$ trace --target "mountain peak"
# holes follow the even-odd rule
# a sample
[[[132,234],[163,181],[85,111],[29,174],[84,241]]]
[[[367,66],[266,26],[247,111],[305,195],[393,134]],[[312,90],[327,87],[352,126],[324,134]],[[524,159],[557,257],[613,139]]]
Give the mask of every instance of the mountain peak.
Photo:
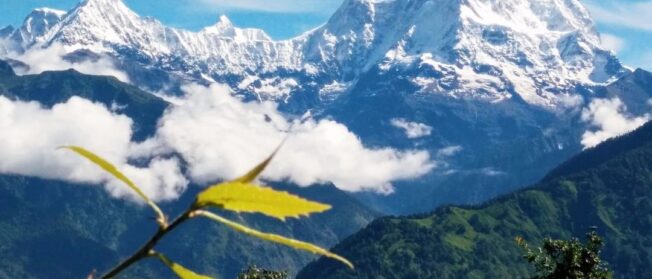
[[[226,15],[222,14],[219,18],[217,25],[232,26],[233,26],[232,22],[231,21]]]
[[[17,29],[10,28],[0,32],[6,34],[0,34],[0,37],[6,37],[10,36],[14,43],[23,47],[27,46],[33,42],[35,38],[42,36],[50,30],[54,26],[59,23],[66,14],[65,11],[47,8],[38,8],[31,11],[29,15],[25,18],[21,27]]]
[[[230,20],[226,15],[221,15],[218,20],[214,25],[210,26],[207,27],[202,30],[203,33],[216,35],[228,37],[232,37],[235,36],[235,28],[233,24]]]
[[[78,5],[72,12],[79,13],[83,12],[96,13],[102,13],[97,15],[103,15],[107,16],[111,14],[120,14],[132,16],[137,16],[137,14],[130,9],[122,0],[85,0]]]
[[[56,32],[50,32],[39,40],[49,44],[56,40],[61,43],[73,45],[87,45],[95,43],[104,42],[115,45],[129,45],[133,44],[137,46],[142,44],[142,38],[138,37],[137,30],[150,27],[158,23],[139,18],[141,17],[126,6],[122,0],[85,0],[67,14],[62,20],[62,24],[58,25]]]
[[[240,42],[253,41],[273,41],[262,29],[248,28],[243,29],[236,27],[226,15],[221,15],[218,20],[217,23],[211,26],[204,28],[200,33],[213,36],[230,38]]]
[[[30,16],[39,14],[44,15],[52,15],[56,16],[60,18],[64,16],[67,12],[62,10],[55,9],[44,7],[40,7],[42,8],[37,8],[33,10],[30,14]]]
[[[87,5],[107,5],[124,4],[122,0],[85,0],[81,2],[81,4],[82,6]]]
[[[66,11],[42,7],[34,9],[25,19],[23,23],[23,27],[24,31],[34,35],[41,35],[45,33],[49,28],[53,26],[60,21],[66,15]]]
[[[355,76],[377,66],[383,71],[412,65],[438,73],[467,86],[453,95],[461,98],[471,95],[495,102],[516,97],[534,105],[551,108],[560,106],[560,93],[572,91],[579,84],[604,84],[622,75],[623,68],[613,54],[601,49],[599,38],[589,13],[579,0],[558,1],[554,0],[448,0],[440,1],[422,0],[388,1],[378,0],[347,0],[327,24],[315,32],[306,48],[308,60],[315,60],[325,56],[330,58],[326,67],[345,76]],[[437,79],[415,76],[416,84],[425,92],[450,94],[449,86]]]

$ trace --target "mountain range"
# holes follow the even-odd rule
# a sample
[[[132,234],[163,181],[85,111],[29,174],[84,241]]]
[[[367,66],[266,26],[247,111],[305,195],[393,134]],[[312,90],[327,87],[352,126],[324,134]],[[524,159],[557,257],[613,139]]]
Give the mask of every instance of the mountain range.
[[[162,96],[180,95],[180,85],[191,83],[225,83],[246,100],[274,100],[283,112],[297,117],[309,110],[316,119],[333,119],[346,125],[370,147],[387,147],[428,151],[438,167],[428,175],[419,179],[394,183],[396,194],[388,196],[359,192],[356,196],[377,210],[388,213],[413,213],[429,210],[446,203],[477,203],[537,181],[548,171],[582,149],[582,134],[592,126],[581,118],[582,109],[601,96],[621,99],[637,116],[647,111],[640,99],[648,96],[628,97],[629,93],[609,86],[616,80],[637,75],[620,63],[613,53],[602,48],[589,13],[579,1],[496,1],[490,0],[448,1],[413,0],[401,1],[347,0],[324,25],[292,39],[275,42],[263,30],[238,28],[225,16],[221,16],[216,24],[195,32],[168,27],[155,19],[137,15],[120,0],[85,0],[68,12],[42,8],[33,11],[19,28],[7,27],[0,34],[5,55],[17,70],[29,71],[29,65],[18,60],[32,52],[56,47],[63,49],[62,58],[72,64],[109,57],[117,69],[125,73],[131,84]],[[427,132],[411,138],[404,127],[425,127]]]
[[[275,42],[262,30],[236,28],[226,16],[221,16],[216,24],[194,32],[167,27],[155,19],[139,17],[120,0],[85,0],[72,10],[67,12],[44,8],[31,13],[20,28],[7,27],[3,33],[10,39],[7,45],[8,50],[23,52],[33,48],[62,44],[68,52],[107,54],[117,59],[129,74],[135,84],[157,90],[174,87],[157,80],[140,79],[136,69],[167,74],[173,83],[186,81],[226,83],[239,90],[258,97],[282,100],[295,95],[309,95],[323,101],[350,90],[369,72],[400,72],[424,93],[450,95],[451,97],[499,102],[506,99],[519,99],[529,104],[551,109],[563,105],[578,85],[604,84],[626,73],[614,55],[600,47],[600,40],[587,11],[579,1],[451,1],[436,2],[425,0],[393,1],[361,0],[346,0],[326,24],[293,39]]]

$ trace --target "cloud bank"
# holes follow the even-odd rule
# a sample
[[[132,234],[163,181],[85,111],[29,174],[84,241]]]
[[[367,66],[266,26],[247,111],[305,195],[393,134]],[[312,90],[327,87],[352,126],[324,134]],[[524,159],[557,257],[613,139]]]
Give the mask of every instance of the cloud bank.
[[[75,97],[50,109],[43,108],[35,102],[12,101],[0,95],[0,130],[4,136],[0,138],[0,173],[42,177],[50,179],[57,179],[81,183],[106,184],[109,191],[114,197],[131,197],[131,191],[101,171],[97,167],[70,153],[56,148],[66,145],[78,145],[86,147],[113,162],[138,184],[151,198],[158,200],[166,200],[175,198],[186,188],[187,182],[181,173],[176,159],[165,159],[159,158],[151,161],[148,167],[140,168],[127,164],[131,147],[132,120],[127,117],[114,114],[101,104],[96,104],[81,98]]]
[[[117,69],[112,61],[107,56],[100,56],[96,61],[68,62],[63,57],[72,52],[59,44],[54,44],[46,48],[33,47],[24,53],[9,52],[5,54],[0,53],[0,58],[4,56],[9,58],[20,61],[28,65],[29,69],[15,69],[17,73],[21,75],[32,74],[39,74],[45,71],[58,71],[74,69],[82,73],[91,75],[112,76],[123,82],[129,83],[129,78],[127,74]]]
[[[618,53],[625,47],[626,43],[623,39],[615,35],[610,34],[606,33],[601,33],[600,36],[601,41],[602,45],[601,46],[605,49],[615,51],[613,52]]]
[[[598,129],[591,131],[587,131],[583,134],[581,142],[585,149],[594,147],[608,139],[628,133],[638,128],[650,120],[650,115],[646,114],[642,116],[636,117],[628,114],[626,105],[617,97],[612,99],[596,99],[591,102],[588,107],[582,111],[581,120]]]
[[[415,122],[411,122],[404,119],[399,118],[391,119],[391,125],[397,128],[404,130],[407,137],[411,139],[414,139],[431,135],[432,131],[432,127],[425,124]]]
[[[268,156],[282,141],[286,142],[269,168],[262,175],[262,179],[272,181],[289,180],[301,186],[307,186],[318,183],[332,183],[345,191],[372,191],[382,193],[392,193],[392,181],[416,178],[425,174],[435,167],[427,151],[399,151],[388,148],[366,148],[358,137],[341,124],[328,120],[288,120],[277,109],[274,103],[245,103],[233,96],[228,88],[216,85],[209,88],[195,85],[183,88],[189,93],[180,105],[171,106],[160,120],[156,135],[141,143],[132,142],[132,119],[115,113],[102,105],[76,97],[48,109],[35,102],[12,101],[0,95],[0,129],[6,137],[0,137],[0,173],[42,177],[80,183],[103,184],[114,197],[133,197],[131,190],[83,159],[57,147],[65,145],[81,145],[109,160],[130,177],[154,200],[168,200],[176,198],[184,191],[190,181],[206,184],[240,176]],[[135,166],[129,163],[133,159],[150,163],[145,166]],[[183,173],[180,161],[179,155],[187,164],[187,172]]]
[[[440,149],[437,153],[437,157],[450,157],[455,155],[463,151],[463,147],[458,145],[452,145],[454,146],[450,146]]]
[[[155,141],[160,148],[179,152],[189,164],[191,178],[196,181],[203,182],[234,178],[244,173],[268,156],[286,137],[287,141],[278,154],[274,162],[261,177],[276,181],[287,179],[302,186],[331,182],[339,188],[348,191],[368,190],[384,193],[392,192],[391,181],[415,178],[428,173],[434,166],[430,161],[429,153],[422,151],[400,152],[389,148],[379,149],[367,149],[358,137],[343,125],[330,120],[291,121],[284,118],[273,103],[244,103],[232,96],[226,87],[214,85],[209,88],[194,85],[186,87],[186,91],[191,93],[183,105],[170,110],[162,119]]]

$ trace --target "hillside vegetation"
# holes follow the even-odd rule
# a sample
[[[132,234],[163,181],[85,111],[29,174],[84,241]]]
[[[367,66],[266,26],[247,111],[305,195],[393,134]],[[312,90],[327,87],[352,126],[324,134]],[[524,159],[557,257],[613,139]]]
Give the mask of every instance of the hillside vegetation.
[[[617,278],[652,278],[652,237],[649,233],[652,229],[652,122],[629,135],[609,141],[572,159],[553,172],[541,183],[529,189],[505,196],[477,207],[444,206],[432,213],[408,217],[391,217],[378,219],[361,231],[340,243],[333,251],[350,259],[357,266],[355,271],[347,270],[324,258],[307,266],[299,275],[298,279],[319,278],[522,278],[531,274],[530,265],[521,258],[522,252],[514,240],[519,235],[532,244],[539,244],[546,237],[557,239],[581,238],[590,227],[597,226],[599,234],[605,237],[604,257]]]

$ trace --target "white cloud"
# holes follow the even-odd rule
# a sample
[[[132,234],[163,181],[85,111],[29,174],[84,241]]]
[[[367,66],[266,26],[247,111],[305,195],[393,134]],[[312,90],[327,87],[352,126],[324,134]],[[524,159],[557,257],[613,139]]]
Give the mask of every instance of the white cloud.
[[[457,154],[463,150],[463,147],[458,145],[454,146],[450,146],[440,149],[437,153],[437,157],[449,157],[453,156]]]
[[[28,71],[23,71],[19,68],[15,69],[19,75],[30,74],[39,74],[45,71],[59,71],[63,70],[74,69],[82,73],[92,75],[97,75],[112,76],[124,82],[129,82],[129,78],[127,74],[117,69],[113,63],[108,57],[102,56],[96,61],[85,61],[77,63],[73,63],[66,61],[63,57],[71,52],[59,44],[54,44],[47,48],[32,47],[24,53],[19,53],[11,52],[4,55],[9,58],[21,61],[29,66]]]
[[[486,176],[497,176],[506,175],[506,173],[502,171],[496,170],[495,168],[491,167],[487,167],[480,170],[481,173]]]
[[[186,189],[189,178],[203,184],[236,177],[243,174],[267,156],[287,137],[287,141],[262,178],[275,181],[290,180],[302,186],[329,182],[346,191],[373,191],[381,193],[392,193],[392,181],[416,178],[427,173],[436,166],[426,151],[399,151],[388,148],[367,149],[357,136],[342,125],[330,120],[317,121],[310,119],[288,121],[277,109],[274,103],[245,103],[233,96],[226,87],[214,85],[209,88],[195,85],[183,88],[189,93],[180,105],[172,106],[161,119],[155,136],[141,143],[132,142],[132,119],[116,114],[104,106],[76,97],[48,109],[35,102],[12,101],[0,95],[0,129],[6,137],[0,137],[0,173],[33,176],[81,183],[104,184],[112,196],[134,198],[133,191],[78,156],[56,148],[67,145],[77,145],[85,147],[112,162],[143,189],[153,200],[168,200],[176,198]],[[144,159],[150,161],[146,167],[136,167],[128,163],[130,159]],[[182,173],[179,160],[172,154],[180,154],[188,164],[188,173]]]
[[[199,182],[208,182],[237,177],[261,161],[287,137],[287,141],[268,170],[263,173],[263,178],[276,181],[288,179],[302,186],[307,186],[315,183],[332,182],[339,188],[348,191],[368,190],[385,193],[392,192],[391,181],[420,177],[430,171],[434,166],[427,152],[421,151],[400,152],[389,148],[371,149],[364,147],[360,139],[341,124],[328,120],[287,121],[277,110],[274,103],[244,103],[232,96],[226,87],[214,85],[209,88],[194,85],[185,87],[189,97],[183,104],[168,111],[162,120],[155,140],[160,145],[180,153],[189,164],[191,178]],[[292,130],[289,136],[287,130]]]
[[[391,120],[392,127],[393,126],[404,130],[407,137],[413,139],[427,136],[431,135],[432,131],[432,127],[425,124],[415,122],[411,122],[404,119],[396,118]]]
[[[593,16],[597,21],[614,25],[643,30],[652,31],[652,23],[649,19],[652,14],[652,1],[627,2],[621,1],[602,1],[590,0],[586,4]]]
[[[241,10],[258,11],[279,13],[283,12],[296,13],[306,12],[329,13],[336,8],[342,3],[342,0],[276,0],[272,1],[266,0],[239,0],[235,1],[231,0],[199,0],[199,3],[214,9],[233,10]]]
[[[606,33],[602,33],[600,36],[602,47],[605,49],[614,51],[615,53],[619,53],[624,47],[626,43],[623,39],[615,35],[610,34]]]
[[[105,107],[77,97],[72,98],[66,102],[56,105],[50,109],[43,108],[35,102],[12,101],[0,95],[0,130],[4,136],[0,138],[0,173],[33,176],[51,179],[57,179],[82,183],[106,183],[109,191],[113,196],[120,197],[132,196],[131,190],[108,176],[98,168],[69,152],[57,149],[57,147],[67,145],[80,145],[92,150],[114,163],[130,177],[152,198],[158,200],[174,199],[186,188],[187,182],[181,173],[176,159],[155,159],[145,168],[138,168],[127,164],[131,147],[132,121],[127,117],[114,114]]]
[[[581,95],[577,94],[560,94],[559,97],[560,104],[566,108],[570,109],[579,107],[584,103],[584,99]]]
[[[586,122],[599,129],[592,131],[587,131],[583,134],[581,143],[586,148],[590,148],[595,146],[606,140],[632,131],[638,128],[650,120],[649,114],[636,117],[628,114],[625,104],[617,97],[612,99],[596,99],[591,102],[588,107],[583,110],[581,117],[582,121]]]

